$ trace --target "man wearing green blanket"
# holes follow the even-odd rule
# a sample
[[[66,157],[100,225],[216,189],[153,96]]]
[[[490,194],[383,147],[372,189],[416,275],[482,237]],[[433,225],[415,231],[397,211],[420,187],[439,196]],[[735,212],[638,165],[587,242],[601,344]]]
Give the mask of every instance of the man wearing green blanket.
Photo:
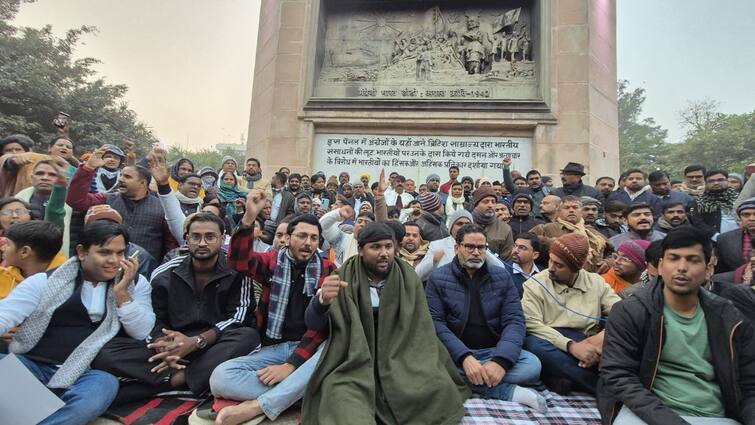
[[[305,314],[306,326],[311,329],[325,329],[329,324],[330,333],[319,362],[311,377],[305,393],[302,411],[302,424],[457,424],[464,415],[463,403],[471,393],[458,373],[446,349],[437,338],[420,280],[411,266],[395,259],[396,247],[395,235],[390,227],[383,223],[373,223],[362,229],[358,239],[358,255],[349,259],[331,276],[324,281],[318,297],[314,297]]]

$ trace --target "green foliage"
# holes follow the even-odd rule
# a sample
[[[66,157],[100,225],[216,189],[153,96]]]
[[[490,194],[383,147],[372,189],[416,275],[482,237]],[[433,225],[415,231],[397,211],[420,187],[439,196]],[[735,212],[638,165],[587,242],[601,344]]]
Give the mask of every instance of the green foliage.
[[[618,86],[619,139],[620,149],[620,159],[621,169],[640,168],[644,170],[653,171],[657,169],[667,169],[668,164],[669,145],[665,142],[667,135],[667,131],[655,123],[654,119],[650,118],[641,119],[642,106],[645,100],[645,90],[641,87],[630,91],[628,81],[620,80]]]
[[[170,146],[167,152],[167,160],[170,165],[181,159],[186,158],[191,160],[196,167],[196,171],[205,166],[209,166],[216,170],[220,169],[222,158],[227,155],[234,157],[238,161],[239,167],[243,168],[243,157],[239,156],[237,152],[231,149],[220,151],[212,149],[203,149],[198,151],[194,151],[175,146]]]
[[[74,141],[78,153],[91,150],[104,143],[120,144],[127,139],[136,143],[138,153],[144,154],[156,140],[149,128],[139,121],[134,111],[129,109],[123,98],[127,90],[126,85],[112,85],[97,77],[93,66],[100,61],[93,58],[74,59],[73,54],[82,37],[96,33],[96,28],[87,26],[69,30],[63,38],[55,37],[49,24],[41,29],[14,27],[10,22],[18,11],[21,0],[0,0],[0,81],[0,135],[19,133],[28,134],[35,142],[35,150],[45,152],[49,138],[57,132],[51,121],[59,110],[71,115],[70,136]]]

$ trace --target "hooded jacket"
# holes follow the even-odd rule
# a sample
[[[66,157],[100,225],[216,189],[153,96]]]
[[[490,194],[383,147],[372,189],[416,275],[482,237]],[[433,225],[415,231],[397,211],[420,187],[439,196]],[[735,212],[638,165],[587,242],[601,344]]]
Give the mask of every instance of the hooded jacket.
[[[604,424],[611,424],[624,404],[648,424],[668,425],[687,424],[682,418],[651,392],[664,342],[663,292],[663,281],[657,280],[647,288],[641,289],[632,296],[614,305],[608,319],[601,362],[601,374],[597,390],[599,410]],[[702,288],[699,293],[700,306],[704,312],[715,375],[721,390],[726,416],[746,424],[755,424],[755,343],[752,326],[730,302]]]

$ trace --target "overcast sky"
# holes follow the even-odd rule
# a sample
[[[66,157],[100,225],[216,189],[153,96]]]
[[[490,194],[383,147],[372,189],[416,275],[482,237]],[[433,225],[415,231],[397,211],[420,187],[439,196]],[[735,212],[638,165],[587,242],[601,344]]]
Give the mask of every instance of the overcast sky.
[[[196,148],[209,147],[221,142],[236,142],[247,132],[260,0],[37,0],[36,4],[23,4],[15,24],[36,27],[51,23],[57,34],[81,25],[95,25],[100,32],[86,37],[77,55],[95,57],[103,62],[96,68],[110,83],[124,83],[130,88],[126,98],[130,105],[163,142]],[[755,109],[755,26],[751,23],[755,12],[755,0],[733,0],[715,3],[708,0],[618,0],[618,76],[646,89],[647,99],[644,112],[670,131],[670,141],[677,141],[683,134],[678,123],[678,111],[690,100],[711,98],[721,102],[721,111],[733,113],[749,112]]]

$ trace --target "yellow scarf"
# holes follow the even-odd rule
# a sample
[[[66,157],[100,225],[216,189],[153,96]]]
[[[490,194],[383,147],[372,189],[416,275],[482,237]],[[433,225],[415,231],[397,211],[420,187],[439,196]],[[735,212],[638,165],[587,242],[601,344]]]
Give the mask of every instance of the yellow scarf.
[[[403,259],[407,262],[414,267],[418,261],[422,259],[427,253],[429,245],[429,241],[422,241],[418,249],[412,253],[408,251],[402,247],[399,252],[399,257]]]

